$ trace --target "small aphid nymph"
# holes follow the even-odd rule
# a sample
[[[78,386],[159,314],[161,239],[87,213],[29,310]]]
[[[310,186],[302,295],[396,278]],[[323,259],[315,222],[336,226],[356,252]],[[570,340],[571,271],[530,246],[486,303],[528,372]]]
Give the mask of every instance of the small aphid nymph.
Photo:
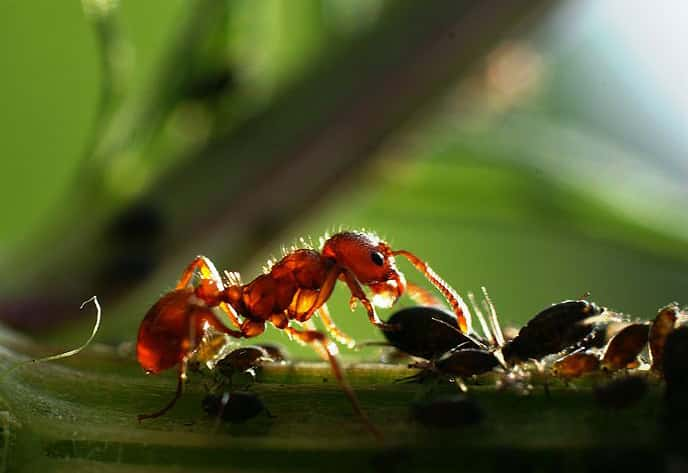
[[[601,369],[608,371],[616,371],[627,367],[635,363],[638,357],[645,348],[648,342],[649,328],[647,324],[643,323],[633,323],[624,328],[611,339],[606,348],[601,363]]]
[[[598,370],[600,366],[600,362],[599,358],[596,354],[588,352],[576,352],[559,359],[554,362],[552,366],[552,373],[556,376],[568,379],[580,377]]]
[[[672,303],[660,309],[656,317],[650,327],[648,336],[651,360],[651,366],[654,371],[661,373],[663,365],[663,355],[667,337],[675,328],[680,313],[680,309],[677,303]]]
[[[230,393],[226,392],[221,395],[211,394],[206,395],[202,402],[203,409],[207,414],[218,417],[225,421],[232,423],[242,423],[264,412],[270,415],[262,401],[258,395],[249,391],[235,391]]]

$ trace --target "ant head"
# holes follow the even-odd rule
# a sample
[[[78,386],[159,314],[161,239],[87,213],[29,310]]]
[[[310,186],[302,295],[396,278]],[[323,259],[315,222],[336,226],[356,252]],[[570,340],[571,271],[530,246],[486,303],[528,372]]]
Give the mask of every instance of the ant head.
[[[354,274],[359,282],[370,287],[373,293],[372,303],[380,307],[390,307],[406,289],[406,281],[403,274],[398,271],[392,251],[388,244],[370,233],[358,232],[343,232],[334,235],[324,243],[322,252],[323,256],[336,260],[337,264]]]

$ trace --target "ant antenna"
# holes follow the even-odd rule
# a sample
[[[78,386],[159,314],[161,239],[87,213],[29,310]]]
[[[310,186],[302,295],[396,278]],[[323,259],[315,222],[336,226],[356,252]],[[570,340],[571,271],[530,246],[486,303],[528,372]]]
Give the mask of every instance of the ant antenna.
[[[95,337],[100,327],[102,310],[97,298],[97,296],[93,296],[82,303],[80,307],[81,311],[88,303],[93,302],[96,308],[96,321],[89,337],[82,345],[74,349],[61,353],[44,357],[19,362],[12,367],[8,368],[5,372],[0,375],[0,381],[12,372],[21,367],[30,364],[39,363],[58,360],[74,356],[78,354],[88,347]]]
[[[465,334],[471,333],[471,315],[465,303],[458,293],[447,283],[425,262],[410,252],[405,250],[392,251],[392,256],[403,256],[420,272],[426,277],[444,297],[450,305],[457,318],[457,323],[461,331]]]

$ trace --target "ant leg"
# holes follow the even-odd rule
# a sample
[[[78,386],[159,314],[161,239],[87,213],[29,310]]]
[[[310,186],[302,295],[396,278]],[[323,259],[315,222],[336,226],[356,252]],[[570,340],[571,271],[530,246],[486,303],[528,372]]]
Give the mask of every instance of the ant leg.
[[[333,339],[349,348],[354,348],[356,343],[354,339],[340,330],[335,324],[330,315],[329,310],[326,304],[323,304],[318,310],[319,315],[327,331]]]
[[[365,294],[354,274],[350,270],[345,270],[343,274],[345,281],[351,292],[353,298],[359,299],[367,311],[370,322],[377,327],[383,330],[394,330],[397,328],[395,325],[386,323],[381,320],[376,313],[374,307]]]
[[[328,340],[326,336],[320,332],[315,330],[309,330],[301,331],[297,330],[292,327],[288,327],[284,330],[293,337],[314,347],[319,346],[325,350],[333,372],[340,386],[349,400],[355,413],[363,422],[368,429],[378,440],[382,440],[382,434],[370,421],[368,417],[362,409],[356,396],[351,387],[344,376],[343,370],[337,357],[338,349],[334,343]]]
[[[435,307],[444,308],[446,307],[442,301],[433,294],[424,288],[416,284],[411,282],[407,282],[406,290],[408,295],[415,303],[419,305]]]
[[[163,415],[171,409],[176,403],[181,396],[183,392],[183,385],[186,379],[186,365],[187,363],[185,359],[180,365],[177,386],[175,394],[171,401],[161,409],[153,413],[149,414],[141,414],[137,416],[138,423],[146,419],[151,419],[159,417]]]
[[[299,314],[298,320],[303,321],[308,321],[315,312],[324,305],[331,295],[338,278],[342,270],[335,266],[329,270],[325,277],[325,279],[319,291],[316,299],[309,310],[303,314]]]
[[[218,292],[223,290],[224,286],[222,279],[213,262],[205,256],[199,255],[189,264],[182,274],[175,289],[179,290],[188,286],[194,274],[198,271],[202,279],[211,281],[215,285]],[[224,302],[219,302],[220,309],[227,315],[232,325],[236,328],[241,328],[241,323],[237,314],[231,306]]]
[[[179,280],[175,289],[182,289],[188,286],[194,274],[198,271],[203,279],[207,279],[216,283],[221,290],[222,286],[222,280],[216,268],[210,259],[204,256],[199,255],[190,263],[183,272]]]
[[[310,344],[311,348],[313,348],[321,359],[328,361],[329,357],[328,353],[325,347],[319,344]],[[302,321],[301,326],[307,330],[305,331],[311,331],[315,332],[318,331],[317,328],[312,319],[307,320],[303,322]],[[302,346],[308,346],[308,343],[298,338],[294,339]]]
[[[463,333],[471,333],[471,316],[467,306],[463,300],[456,291],[437,274],[429,265],[413,254],[405,250],[398,250],[391,253],[396,256],[400,255],[403,256],[432,283],[445,298],[450,305],[457,317],[459,327]]]
[[[262,334],[265,330],[265,322],[249,319],[245,319],[241,326],[241,332],[243,337],[248,338],[252,338]]]

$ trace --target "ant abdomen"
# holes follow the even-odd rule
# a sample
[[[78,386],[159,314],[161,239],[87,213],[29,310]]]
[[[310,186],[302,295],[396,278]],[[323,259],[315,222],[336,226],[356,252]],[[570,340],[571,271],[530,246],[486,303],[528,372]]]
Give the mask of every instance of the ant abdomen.
[[[191,288],[187,288],[172,291],[163,296],[148,312],[140,325],[137,342],[137,358],[144,370],[150,373],[156,373],[175,366],[183,361],[190,348],[196,346],[200,341],[207,325],[216,328],[223,327],[212,311],[204,306],[193,304],[194,292]]]

